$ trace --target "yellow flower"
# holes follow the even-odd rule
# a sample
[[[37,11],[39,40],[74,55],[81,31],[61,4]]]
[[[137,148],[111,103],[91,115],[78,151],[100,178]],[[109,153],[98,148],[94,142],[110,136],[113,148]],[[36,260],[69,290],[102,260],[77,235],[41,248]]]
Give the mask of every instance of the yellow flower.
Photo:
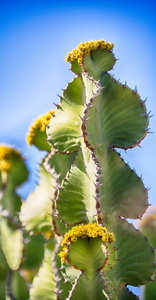
[[[0,148],[0,171],[9,172],[11,170],[12,164],[12,158],[20,158],[21,156],[20,152],[9,146],[3,145],[1,145]]]
[[[53,111],[46,113],[47,114],[40,116],[37,120],[36,119],[30,127],[29,131],[27,135],[27,138],[26,139],[29,146],[33,144],[34,138],[37,130],[39,130],[43,132],[47,131],[46,130],[46,125],[48,125],[50,121],[51,115],[55,113],[55,111]]]
[[[74,49],[66,55],[68,56],[64,58],[67,62],[71,61],[72,62],[77,59],[78,59],[78,63],[81,65],[83,63],[83,59],[85,55],[89,55],[91,51],[94,51],[99,48],[102,49],[108,49],[106,50],[110,51],[112,50],[114,45],[113,44],[109,42],[105,42],[104,40],[100,40],[96,41],[93,41],[82,43],[79,44],[77,48]]]
[[[108,231],[106,227],[101,227],[103,226],[96,224],[98,223],[91,224],[93,223],[89,223],[85,225],[82,224],[77,226],[75,226],[65,234],[64,238],[61,244],[63,247],[63,249],[59,254],[63,263],[67,262],[68,253],[68,249],[71,243],[76,242],[78,237],[81,238],[85,238],[89,237],[92,238],[96,238],[100,237],[104,243],[110,242],[108,243],[110,243],[114,241],[114,235]]]

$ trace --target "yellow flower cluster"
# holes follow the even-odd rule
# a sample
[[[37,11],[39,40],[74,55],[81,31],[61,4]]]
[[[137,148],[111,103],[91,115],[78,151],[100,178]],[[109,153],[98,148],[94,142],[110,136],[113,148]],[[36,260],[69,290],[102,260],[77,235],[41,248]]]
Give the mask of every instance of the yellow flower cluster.
[[[15,149],[5,145],[1,145],[0,148],[0,171],[9,172],[11,170],[12,164],[11,159],[14,157],[21,157],[21,155],[19,151],[15,150]]]
[[[77,48],[73,49],[71,53],[70,51],[65,58],[65,59],[68,63],[69,61],[73,62],[76,59],[78,59],[78,63],[81,65],[83,62],[83,58],[85,55],[89,55],[91,51],[93,51],[99,48],[100,49],[107,49],[108,51],[112,50],[114,46],[113,44],[109,42],[105,42],[104,40],[99,40],[97,41],[91,41],[83,43],[80,43]]]
[[[47,114],[40,116],[37,120],[36,119],[30,127],[28,134],[26,139],[29,146],[31,146],[33,143],[34,137],[36,133],[37,130],[39,130],[43,132],[47,131],[46,130],[46,125],[48,125],[50,121],[51,115],[55,113],[55,111],[53,111],[46,113]]]
[[[110,233],[106,228],[101,226],[96,223],[92,224],[93,223],[89,223],[85,225],[82,224],[74,227],[69,231],[65,234],[64,238],[61,244],[63,247],[63,249],[59,254],[63,263],[67,262],[68,250],[69,245],[72,243],[77,241],[77,238],[85,238],[89,237],[94,238],[100,237],[104,243],[108,242],[110,243],[114,241],[114,237],[113,233]]]

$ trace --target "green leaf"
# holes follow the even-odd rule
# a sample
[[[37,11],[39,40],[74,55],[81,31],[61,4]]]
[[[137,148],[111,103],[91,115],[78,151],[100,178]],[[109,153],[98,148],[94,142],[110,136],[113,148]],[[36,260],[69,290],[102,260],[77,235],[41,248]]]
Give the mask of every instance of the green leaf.
[[[84,85],[81,77],[76,77],[72,82],[68,84],[67,88],[64,91],[62,97],[60,97],[60,103],[57,109],[56,114],[52,119],[47,129],[48,140],[52,145],[55,148],[62,152],[68,152],[66,151],[72,152],[77,149],[80,149],[81,122],[80,117],[82,114],[84,108],[85,94]]]
[[[102,50],[100,49],[96,49],[98,50],[91,51],[90,55],[84,56],[84,70],[88,72],[89,76],[93,77],[95,80],[99,80],[101,76],[102,73],[108,71],[112,69],[116,61],[116,60],[112,52],[107,50],[107,49]]]
[[[95,192],[95,187],[93,183],[95,180],[95,165],[91,157],[89,150],[86,147],[83,152],[79,152],[75,160],[75,164],[72,166],[70,171],[65,179],[62,184],[62,187],[59,192],[57,203],[57,208],[59,212],[59,217],[69,224],[71,224],[82,221],[91,221],[95,220],[96,210],[96,203],[94,198]]]
[[[11,225],[6,218],[1,217],[1,221],[0,225],[1,235],[2,248],[5,255],[7,261],[9,265],[12,270],[16,270],[19,268],[21,261],[23,253],[23,235],[21,230],[19,229],[15,229],[14,226]]]
[[[145,211],[148,205],[147,196],[147,190],[145,189],[141,179],[137,175],[133,169],[132,171],[128,164],[123,161],[120,156],[116,151],[112,151],[112,149],[108,149],[106,154],[101,155],[99,161],[102,168],[101,173],[102,177],[100,181],[101,185],[100,190],[100,196],[105,196],[101,200],[101,208],[103,213],[112,214],[116,214],[117,216],[121,216],[125,218],[131,218],[136,219],[141,217]]]
[[[130,224],[125,220],[120,219],[116,219],[116,220],[111,228],[115,236],[115,240],[114,245],[117,249],[117,256],[118,260],[111,270],[107,271],[105,274],[106,277],[114,283],[114,285],[119,287],[125,285],[129,285],[136,286],[145,284],[150,281],[150,277],[151,277],[155,269],[154,263],[155,261],[155,254],[147,238],[145,238],[141,232],[135,229],[135,227],[131,224]]]
[[[91,144],[93,148],[97,149],[97,151],[102,153],[108,147],[117,147],[126,149],[133,147],[138,144],[147,132],[148,119],[145,106],[142,102],[138,94],[131,90],[127,87],[123,86],[118,82],[113,79],[109,74],[105,73],[101,76],[101,81],[100,83],[103,88],[101,92],[101,96],[95,100],[94,107],[89,110],[88,117],[92,117],[87,121],[87,133],[89,134],[88,139]]]
[[[23,225],[27,231],[31,231],[35,233],[39,233],[48,231],[51,229],[52,219],[51,214],[50,216],[52,209],[52,198],[53,200],[55,190],[54,187],[56,183],[55,179],[53,178],[51,174],[47,172],[43,166],[41,164],[40,171],[40,180],[39,184],[33,192],[29,194],[27,200],[23,202],[21,209],[20,215],[20,219]]]

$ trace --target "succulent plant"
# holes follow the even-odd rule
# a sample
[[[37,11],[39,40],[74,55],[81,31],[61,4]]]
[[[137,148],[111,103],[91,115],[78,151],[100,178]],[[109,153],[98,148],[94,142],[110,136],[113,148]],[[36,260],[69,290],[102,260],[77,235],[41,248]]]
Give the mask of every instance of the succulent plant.
[[[29,144],[33,144],[41,150],[46,150],[47,154],[40,165],[40,181],[35,190],[29,194],[27,200],[22,202],[18,219],[21,237],[18,237],[19,228],[15,229],[16,248],[19,244],[18,254],[13,251],[15,267],[9,261],[9,250],[11,246],[6,242],[11,234],[8,228],[9,221],[15,218],[3,203],[1,211],[1,232],[2,248],[0,253],[3,257],[4,263],[8,268],[2,281],[5,287],[7,279],[7,299],[56,300],[67,300],[138,299],[135,295],[127,289],[127,285],[138,286],[147,284],[152,278],[155,268],[155,252],[148,239],[130,223],[128,219],[140,219],[148,207],[147,190],[144,186],[142,180],[130,166],[124,162],[117,150],[119,148],[126,150],[139,145],[148,132],[148,116],[144,101],[142,101],[136,90],[131,90],[127,85],[123,85],[114,78],[109,71],[113,68],[116,61],[113,52],[113,44],[102,40],[82,43],[71,52],[67,54],[66,61],[71,63],[71,70],[75,73],[75,77],[67,86],[60,97],[60,102],[56,106],[56,111],[41,117],[32,126],[27,137]],[[17,286],[23,286],[23,292],[27,285],[27,293],[19,294]],[[9,214],[4,217],[4,210],[8,210]],[[4,291],[2,300],[6,297]],[[19,284],[22,279],[23,285]],[[20,172],[16,174],[20,177]]]

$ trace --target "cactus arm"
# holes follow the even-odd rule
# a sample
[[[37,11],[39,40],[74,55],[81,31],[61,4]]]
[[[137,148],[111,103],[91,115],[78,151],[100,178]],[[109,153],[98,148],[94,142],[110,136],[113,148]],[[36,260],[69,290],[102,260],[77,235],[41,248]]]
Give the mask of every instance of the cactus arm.
[[[142,300],[146,300],[150,299],[151,300],[155,300],[156,290],[156,276],[155,274],[151,282],[147,284],[147,285],[143,287],[142,294],[141,300],[142,298]]]
[[[145,238],[141,232],[135,229],[133,225],[128,223],[127,220],[117,219],[111,229],[114,232],[115,238],[114,246],[118,249],[117,254],[118,260],[111,270],[105,273],[106,278],[110,279],[116,286],[120,286],[129,284],[130,285],[136,286],[145,284],[150,281],[150,277],[153,273],[155,269],[154,262],[155,255],[154,251],[149,242],[147,238]]]
[[[69,282],[68,281],[65,285],[64,282],[64,277],[62,271],[60,260],[57,254],[60,249],[60,238],[58,242],[54,248],[54,242],[53,240],[48,242],[45,248],[44,255],[44,259],[42,265],[39,270],[38,274],[35,276],[30,289],[30,299],[33,300],[39,299],[50,300],[55,300],[59,299],[62,300],[66,299],[67,296],[71,287],[71,283]]]
[[[112,233],[108,232],[107,228],[104,228],[96,223],[87,223],[89,224],[76,226],[66,233],[64,238],[61,244],[63,249],[59,254],[63,263],[68,262],[72,266],[78,270],[80,270],[80,272],[75,279],[74,283],[69,293],[68,299],[81,299],[82,294],[83,292],[83,299],[108,299],[107,292],[104,287],[100,272],[98,272],[102,269],[105,271],[111,268],[116,261],[115,248],[110,246],[114,238]]]
[[[63,91],[63,95],[60,98],[60,103],[57,109],[56,114],[51,120],[50,124],[47,128],[47,132],[48,140],[52,145],[53,147],[57,149],[61,152],[71,152],[77,150],[75,149],[80,149],[81,123],[80,117],[83,111],[85,98],[84,93],[85,93],[84,89],[84,85],[81,77],[76,77],[72,82],[68,84],[67,88]]]
[[[71,70],[75,73],[81,74],[83,70],[83,72],[88,73],[91,78],[93,76],[95,80],[99,79],[102,72],[105,72],[112,69],[116,61],[116,60],[112,52],[113,46],[115,46],[111,43],[103,41],[105,40],[101,40],[100,41],[96,41],[96,42],[92,41],[79,44],[77,48],[73,49],[71,53],[68,53],[67,58],[66,56],[66,61],[71,61]]]
[[[45,232],[51,229],[51,215],[50,217],[52,202],[51,204],[51,200],[54,196],[54,188],[51,188],[51,186],[55,186],[55,179],[48,173],[47,172],[43,166],[41,166],[40,169],[40,182],[38,186],[36,188],[34,192],[30,193],[27,199],[22,205],[20,215],[20,219],[22,223],[27,231],[32,231],[36,233],[43,232]]]
[[[18,195],[15,190],[15,189],[28,179],[28,172],[27,168],[25,164],[25,158],[21,156],[20,152],[15,149],[12,147],[4,145],[0,146],[0,165],[1,191],[2,189],[1,198],[1,206],[2,210],[6,210],[8,214],[12,217],[17,217],[17,212],[19,212],[20,211],[21,201],[20,197]]]
[[[49,157],[47,156],[44,161],[44,167],[45,167],[47,171],[52,172],[52,168],[54,170],[58,177],[58,181],[60,185],[65,177],[66,177],[67,173],[70,169],[74,161],[76,156],[76,152],[69,154],[62,154],[53,150],[49,155]]]
[[[83,297],[84,300],[91,299],[108,299],[108,298],[104,290],[104,285],[103,287],[102,279],[97,271],[97,270],[104,266],[107,262],[107,251],[101,240],[102,239],[93,239],[79,238],[76,243],[71,244],[68,254],[68,260],[71,265],[80,270],[81,270],[81,274],[79,274],[76,280],[76,284],[74,284],[74,288],[72,291],[72,296],[70,295],[69,299],[80,299]],[[114,247],[110,250],[114,251]],[[109,268],[111,266],[109,261]]]
[[[82,140],[82,133],[81,129],[82,123],[81,119],[86,108],[86,106],[91,97],[95,98],[99,95],[96,93],[98,88],[97,84],[92,81],[83,78],[85,77],[78,76],[71,82],[70,82],[60,98],[60,102],[57,108],[56,113],[52,118],[46,130],[49,143],[56,149],[60,152],[72,152],[80,149]],[[87,80],[87,88],[84,86],[86,80]]]
[[[9,184],[8,185],[5,190],[4,194],[1,201],[2,207],[3,210],[7,212],[8,212],[9,216],[13,218],[17,216],[17,212],[19,212],[21,207],[21,200],[19,196],[12,187],[11,188]]]
[[[119,296],[118,300],[126,300],[124,299],[129,300],[139,300],[139,297],[133,294],[134,293],[128,290],[130,289],[126,288],[123,288],[123,289]]]
[[[115,81],[109,74],[105,73],[101,76],[100,84],[103,88],[101,92],[101,96],[95,101],[94,106],[89,111],[88,117],[92,116],[87,123],[87,133],[89,134],[88,139],[92,146],[98,150],[96,151],[102,151],[109,147],[117,147],[125,149],[133,147],[139,144],[147,132],[148,118],[145,107],[144,103],[136,92],[131,90],[126,86],[122,85],[117,81]]]
[[[22,231],[18,229],[18,230],[11,225],[6,218],[1,217],[1,222],[0,226],[1,234],[1,238],[2,248],[5,254],[8,264],[11,269],[16,270],[18,269],[21,262],[23,250],[23,236]],[[11,252],[10,250],[11,248]]]
[[[95,220],[96,211],[95,202],[94,195],[95,197],[95,187],[93,183],[95,180],[95,167],[94,163],[91,158],[90,154],[88,150],[83,148],[83,152],[79,151],[78,155],[76,157],[74,164],[71,168],[69,172],[63,182],[60,190],[58,196],[57,205],[57,209],[59,213],[59,217],[69,224],[73,224],[81,222],[91,221]]]
[[[105,50],[97,49],[97,50],[90,53],[90,55],[84,57],[83,64],[83,69],[87,72],[89,76],[94,78],[95,80],[99,80],[101,76],[101,73],[108,71],[112,69],[116,61],[116,60],[112,52],[107,50]]]
[[[41,116],[38,119],[33,122],[29,129],[26,140],[29,146],[33,145],[39,149],[40,150],[48,151],[49,152],[51,151],[51,147],[50,146],[46,141],[47,136],[46,135],[46,127],[49,123],[51,117],[55,112],[56,111],[51,111]]]
[[[101,171],[102,177],[100,181],[101,184],[100,189],[100,196],[106,195],[101,200],[101,211],[109,215],[110,214],[114,214],[117,216],[121,216],[125,218],[131,218],[135,219],[140,218],[148,207],[147,194],[147,190],[142,183],[142,179],[138,177],[134,170],[131,170],[128,164],[125,163],[117,152],[110,149],[108,149],[106,155],[100,156],[100,162],[102,169]]]
[[[156,247],[156,219],[155,206],[152,211],[146,215],[140,223],[140,228],[144,235],[148,237],[151,243],[154,248]],[[150,282],[145,286],[143,287],[141,295],[141,300],[146,300],[150,299],[153,300],[155,299],[156,291],[156,272],[153,277],[152,279],[151,277],[151,282]]]
[[[51,265],[51,257],[52,253],[49,249],[45,250],[45,255],[44,260],[41,267],[40,268],[37,277],[36,275],[33,281],[32,286],[30,289],[30,299],[33,300],[37,300],[41,299],[48,300],[56,300],[57,298],[55,292],[56,285],[55,282],[55,278]]]
[[[101,279],[99,274],[92,274],[92,277],[91,275],[87,273],[87,274],[82,273],[81,277],[78,278],[77,284],[74,289],[72,293],[72,295],[71,293],[67,299],[76,300],[80,299],[89,300],[107,300],[111,299],[106,293],[103,288],[102,280]]]
[[[56,214],[55,207],[52,203],[56,200],[57,195],[54,195],[57,193],[56,188],[57,184],[61,184],[62,181],[67,172],[71,167],[71,163],[75,157],[75,153],[68,155],[57,153],[53,150],[45,159],[40,168],[40,180],[39,184],[34,191],[30,193],[26,201],[22,203],[20,214],[20,219],[23,225],[27,231],[31,231],[37,233],[45,232],[51,229],[52,221],[55,228],[55,223],[57,223],[56,225],[61,232],[65,230],[64,226],[60,222],[57,217],[54,216]],[[65,166],[62,171],[62,165]],[[53,213],[53,217],[52,219],[52,215]]]

